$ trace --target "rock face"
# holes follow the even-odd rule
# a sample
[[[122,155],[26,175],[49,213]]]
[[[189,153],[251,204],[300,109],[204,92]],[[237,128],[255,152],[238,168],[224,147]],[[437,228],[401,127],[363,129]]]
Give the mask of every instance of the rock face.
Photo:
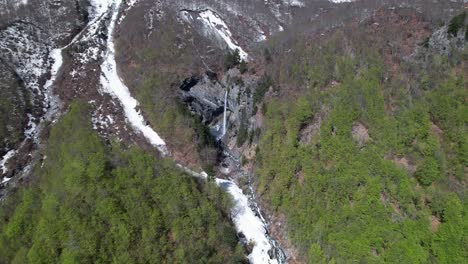
[[[188,106],[191,112],[197,114],[202,117],[202,122],[205,124],[209,124],[213,122],[215,118],[223,114],[224,104],[224,93],[227,88],[215,78],[215,79],[210,78],[206,73],[200,77],[192,77],[187,80],[180,86],[182,99]]]
[[[227,72],[225,76],[219,80],[215,74],[211,73],[206,73],[202,75],[189,78],[184,81],[180,87],[180,95],[181,99],[192,113],[201,117],[203,123],[209,127],[212,135],[218,139],[226,139],[222,141],[228,142],[229,137],[235,137],[243,122],[248,122],[248,117],[252,114],[253,106],[253,102],[250,89],[255,89],[257,78],[249,75],[242,76],[238,69],[232,69]],[[223,136],[223,127],[226,126],[226,134]],[[225,105],[226,103],[226,113],[224,113]]]

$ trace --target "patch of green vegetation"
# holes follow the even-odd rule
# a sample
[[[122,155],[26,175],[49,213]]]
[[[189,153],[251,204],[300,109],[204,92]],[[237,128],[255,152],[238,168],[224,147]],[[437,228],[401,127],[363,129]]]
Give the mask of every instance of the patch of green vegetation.
[[[104,145],[96,133],[92,130],[87,105],[73,102],[69,111],[51,130],[46,152],[47,158],[42,166],[36,168],[36,176],[29,185],[4,201],[0,209],[0,263],[246,263],[242,247],[238,244],[235,231],[229,222],[230,199],[212,183],[203,184],[177,170],[171,161],[158,160],[135,148],[124,150],[118,144]]]
[[[247,63],[243,60],[240,62],[239,69],[240,73],[243,74],[247,72],[248,71],[248,67]]]
[[[224,70],[226,71],[237,66],[241,63],[240,53],[239,49],[236,49],[234,52],[228,51],[224,59]]]
[[[257,103],[261,102],[269,88],[273,86],[273,81],[271,77],[267,75],[264,75],[259,81],[254,91],[253,95],[254,115],[257,111],[257,106],[256,108]]]
[[[270,49],[266,48],[265,48],[263,52],[263,55],[266,62],[269,63],[272,61],[272,55]]]
[[[428,47],[429,49],[430,44],[429,46],[430,42],[430,37],[427,37],[427,39],[426,37],[422,43],[420,43],[420,47],[421,46],[427,49]]]
[[[460,29],[462,29],[466,26],[465,22],[466,18],[466,12],[464,12],[452,18],[450,22],[449,21],[448,30],[449,36],[456,37]]]
[[[136,96],[142,107],[148,115],[150,121],[155,129],[161,134],[164,139],[169,139],[168,144],[174,149],[181,151],[188,156],[194,156],[196,164],[202,168],[208,170],[216,163],[217,151],[213,140],[209,133],[208,128],[202,124],[200,119],[194,116],[187,110],[185,106],[178,102],[178,98],[172,96],[164,87],[170,86],[168,78],[163,73],[155,72],[144,81],[137,89]],[[172,89],[178,89],[176,86]]]

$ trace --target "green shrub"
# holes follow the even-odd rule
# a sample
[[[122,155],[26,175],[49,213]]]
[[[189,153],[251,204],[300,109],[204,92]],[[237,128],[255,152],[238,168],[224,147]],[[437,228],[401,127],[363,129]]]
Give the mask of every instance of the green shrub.
[[[263,52],[264,58],[267,63],[270,63],[272,60],[272,55],[270,49],[266,48],[265,48]]]
[[[421,184],[427,186],[431,184],[436,180],[440,178],[440,170],[436,160],[431,157],[429,157],[424,160],[423,164],[419,167],[415,174],[415,176]]]
[[[243,60],[242,60],[239,66],[240,73],[243,74],[248,71],[248,67],[246,62]]]
[[[465,24],[466,14],[466,12],[464,12],[460,14],[451,19],[450,24],[449,22],[448,30],[449,36],[451,36],[456,37],[458,33],[461,28],[464,28]]]
[[[240,53],[239,49],[237,49],[233,52],[231,52],[229,51],[226,55],[224,59],[224,68],[226,71],[234,67],[239,65],[241,62]]]
[[[256,105],[257,103],[262,101],[265,94],[268,90],[273,84],[273,81],[271,77],[267,75],[266,75],[262,77],[257,86],[254,92],[253,97],[253,104]]]

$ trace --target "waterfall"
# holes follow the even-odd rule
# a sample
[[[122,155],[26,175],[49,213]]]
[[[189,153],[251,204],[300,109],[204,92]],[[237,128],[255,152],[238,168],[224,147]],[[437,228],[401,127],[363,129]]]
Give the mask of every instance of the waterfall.
[[[238,233],[242,233],[245,237],[246,241],[252,242],[253,247],[248,257],[251,264],[281,264],[285,263],[285,258],[282,250],[276,241],[273,240],[268,234],[268,226],[265,220],[261,215],[258,205],[253,204],[254,210],[250,207],[252,199],[248,195],[244,194],[242,189],[237,186],[235,182],[229,180],[216,178],[215,181],[218,186],[223,189],[232,196],[234,204],[231,213],[232,221]],[[101,83],[105,91],[113,95],[119,100],[123,107],[128,120],[135,130],[139,131],[165,156],[171,157],[164,142],[150,125],[147,125],[141,113],[134,110],[138,104],[137,100],[131,96],[130,92],[118,75],[117,66],[115,59],[115,52],[113,32],[117,21],[119,9],[122,0],[116,0],[115,6],[110,6],[112,14],[112,18],[108,28],[109,36],[107,40],[107,53],[101,66]],[[176,162],[176,166],[190,175],[203,179],[208,179],[208,174],[204,172],[198,173]],[[225,91],[224,110],[222,134],[224,136],[227,131],[227,116],[228,90]]]
[[[224,103],[224,107],[223,124],[222,137],[226,134],[227,118],[227,102],[228,90],[226,90],[225,95]]]

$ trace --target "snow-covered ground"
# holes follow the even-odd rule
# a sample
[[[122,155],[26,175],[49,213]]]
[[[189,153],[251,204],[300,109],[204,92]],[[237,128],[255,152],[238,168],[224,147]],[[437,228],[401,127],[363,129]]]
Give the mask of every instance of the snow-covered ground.
[[[240,58],[247,61],[248,55],[236,41],[235,41],[229,28],[219,15],[211,10],[206,10],[199,13],[200,18],[203,22],[208,30],[214,32],[225,41],[226,45],[232,50],[238,49],[240,54]]]
[[[0,30],[0,53],[13,63],[19,76],[25,84],[27,88],[36,93],[41,94],[39,79],[42,76],[47,72],[47,59],[48,47],[40,38],[45,38],[44,33],[39,29],[27,23],[19,21],[12,24],[4,30]],[[30,34],[31,31],[35,31],[38,33],[34,36]]]
[[[7,163],[9,159],[15,155],[16,151],[14,150],[10,150],[10,151],[6,153],[0,161],[0,168],[4,174],[9,170],[5,167],[6,161]]]
[[[113,4],[114,0],[89,0],[90,6],[88,12],[90,15],[91,20],[94,20],[101,16],[101,15],[109,10],[109,6]]]
[[[1,171],[3,174],[7,173],[8,169],[5,166],[5,165],[11,157],[12,158],[16,153],[16,151],[15,150],[11,150],[5,154],[0,161],[0,167]],[[1,180],[0,184],[3,184],[12,179],[10,178],[5,177]]]
[[[250,203],[248,198],[236,184],[231,181],[220,179],[216,179],[216,183],[222,188],[223,188],[233,197],[234,205],[231,214],[235,225],[238,232],[242,232],[248,241],[254,243],[253,249],[250,255],[248,256],[251,263],[268,263],[272,264],[279,263],[277,259],[270,259],[268,252],[273,248],[267,235],[267,230],[265,225],[261,218],[254,213],[250,206]]]
[[[54,121],[59,109],[59,99],[53,92],[53,85],[62,66],[63,62],[62,51],[77,41],[87,37],[87,32],[95,33],[96,29],[93,27],[105,11],[114,0],[92,0],[93,10],[91,16],[91,21],[66,47],[51,49],[52,43],[45,43],[40,41],[41,33],[39,28],[36,35],[32,35],[24,32],[31,25],[20,22],[16,23],[4,30],[0,31],[0,51],[11,59],[10,60],[17,66],[17,73],[25,83],[26,87],[35,93],[43,96],[44,116],[39,119],[34,117],[32,114],[28,114],[29,120],[28,124],[24,132],[25,139],[17,150],[10,150],[0,161],[0,172],[6,173],[7,169],[5,166],[6,162],[14,156],[25,144],[31,138],[37,145],[41,128],[40,124],[43,120]],[[38,80],[47,73],[50,69],[50,76],[46,83],[41,87]],[[10,178],[4,178],[1,182],[2,184],[10,180]],[[25,5],[28,1],[23,1]]]
[[[207,9],[208,10],[196,11],[198,15],[196,18],[198,20],[203,24],[205,33],[206,35],[218,38],[231,50],[239,49],[239,54],[242,60],[248,61],[248,54],[238,43],[234,38],[232,33],[227,25],[224,21],[218,14],[211,10]],[[183,11],[181,13],[182,17],[186,22],[191,23],[194,18],[192,15],[193,12]]]

